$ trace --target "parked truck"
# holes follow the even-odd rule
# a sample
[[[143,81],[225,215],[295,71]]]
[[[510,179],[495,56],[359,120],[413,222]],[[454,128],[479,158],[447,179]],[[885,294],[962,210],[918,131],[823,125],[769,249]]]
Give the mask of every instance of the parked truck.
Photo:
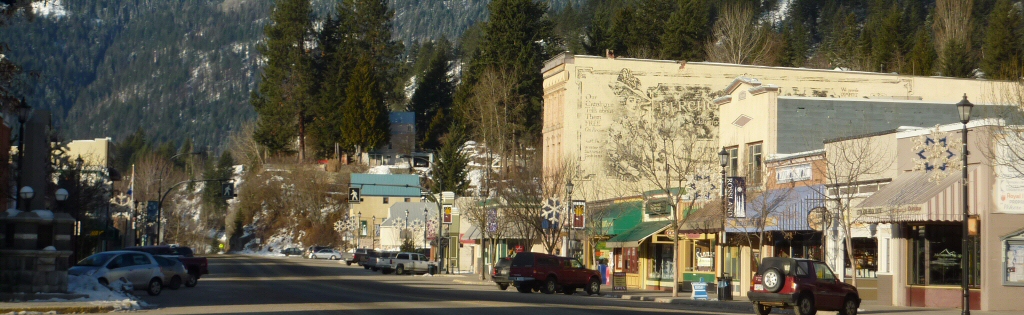
[[[435,271],[437,266],[434,262],[430,262],[425,255],[417,253],[407,252],[400,252],[393,258],[388,261],[387,267],[380,267],[384,273],[389,273],[391,268],[397,275],[408,274],[423,274]]]

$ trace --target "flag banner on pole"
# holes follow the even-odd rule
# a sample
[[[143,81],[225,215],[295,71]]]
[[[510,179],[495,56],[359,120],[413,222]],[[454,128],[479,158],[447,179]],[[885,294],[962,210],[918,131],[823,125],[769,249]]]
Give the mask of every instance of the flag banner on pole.
[[[726,182],[727,200],[727,210],[730,217],[741,218],[746,218],[746,209],[745,211],[746,199],[745,192],[746,190],[744,177],[729,177]]]
[[[445,224],[451,224],[452,222],[452,205],[444,205],[442,206],[443,212],[443,219],[442,223]]]
[[[488,208],[487,211],[487,233],[496,233],[498,229],[497,215],[497,208]]]
[[[571,202],[572,206],[572,228],[575,229],[580,230],[585,228],[585,222],[586,202],[582,200],[575,200]]]

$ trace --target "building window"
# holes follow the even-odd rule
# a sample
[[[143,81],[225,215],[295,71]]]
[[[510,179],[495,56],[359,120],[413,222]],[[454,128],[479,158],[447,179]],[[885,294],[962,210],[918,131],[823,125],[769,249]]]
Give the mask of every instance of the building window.
[[[359,235],[362,236],[367,236],[367,230],[368,228],[367,221],[363,220],[359,222],[361,223],[360,224]]]
[[[411,198],[407,197],[405,199],[404,197],[404,202],[410,202],[411,200]]]
[[[756,186],[761,183],[762,171],[762,146],[761,142],[756,144],[748,144],[747,149],[746,169],[747,175],[747,185]]]
[[[389,197],[383,197],[382,200],[383,200],[383,204],[388,204],[389,202]]]
[[[857,278],[876,278],[878,269],[878,242],[876,238],[863,238],[853,237],[851,241],[856,268]],[[852,274],[854,270],[850,260],[849,255],[844,255],[844,261],[846,268],[846,275]]]
[[[738,148],[736,147],[726,149],[729,155],[728,176],[733,177],[737,176],[738,170],[738,163],[739,165],[738,156]]]
[[[933,225],[916,225],[908,227],[912,248],[908,251],[911,270],[908,281],[911,285],[960,285],[963,270],[961,266],[962,244],[962,226],[958,224],[948,225],[931,224]],[[969,256],[970,285],[975,287],[979,285],[978,255]],[[977,247],[976,237],[972,242]],[[976,252],[968,249],[968,253]]]

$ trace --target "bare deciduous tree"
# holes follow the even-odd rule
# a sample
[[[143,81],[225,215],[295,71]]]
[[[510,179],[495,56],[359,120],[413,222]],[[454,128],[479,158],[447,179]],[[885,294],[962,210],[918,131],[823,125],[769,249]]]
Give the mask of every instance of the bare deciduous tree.
[[[742,64],[766,65],[770,60],[775,46],[772,29],[769,25],[757,21],[754,10],[747,4],[735,2],[726,4],[722,9],[721,14],[715,22],[712,31],[712,40],[708,42],[706,49],[708,61]]]
[[[933,29],[935,41],[934,42],[936,50],[939,56],[943,56],[947,45],[952,42],[969,43],[972,23],[971,19],[971,15],[973,11],[973,0],[937,0],[935,4],[935,13]]]
[[[774,220],[778,220],[780,214],[787,210],[787,205],[795,198],[794,191],[795,185],[791,183],[778,185],[771,187],[764,185],[757,187],[747,187],[747,211],[747,217],[729,220],[733,227],[740,231],[739,236],[750,248],[763,249],[770,224]],[[775,174],[771,169],[765,169],[761,178],[770,178]],[[754,263],[759,264],[759,260]]]

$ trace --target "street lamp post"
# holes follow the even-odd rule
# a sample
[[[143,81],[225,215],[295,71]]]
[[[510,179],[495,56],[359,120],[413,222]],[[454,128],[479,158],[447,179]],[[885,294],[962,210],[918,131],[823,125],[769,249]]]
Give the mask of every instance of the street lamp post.
[[[377,231],[376,224],[375,225],[376,220],[376,216],[374,214],[371,218],[371,223],[369,228],[371,228],[372,229],[371,234],[371,244],[370,249],[375,249],[375,239]]]
[[[34,196],[34,190],[29,186],[24,186],[20,189],[19,194],[20,198],[23,199],[24,203],[24,211],[28,212],[30,209],[29,203]]]
[[[361,245],[362,230],[361,215],[361,211],[357,211],[357,217],[355,232],[357,248]]]
[[[405,227],[403,233],[407,235],[410,234],[408,230],[408,225],[409,221],[408,216],[409,218],[409,211],[407,208],[405,211],[405,219],[404,223]],[[411,236],[406,236],[404,237],[403,238],[403,244],[405,240]]]
[[[566,188],[566,196],[567,200],[566,203],[567,215],[563,217],[562,226],[568,226],[567,240],[566,245],[566,257],[576,257],[575,252],[574,245],[571,243],[574,241],[573,237],[573,231],[574,209],[572,209],[572,197],[571,197],[574,187],[571,179],[567,181]],[[567,220],[569,224],[565,224]]]
[[[727,216],[726,201],[725,203],[726,193],[725,187],[726,181],[726,167],[729,161],[729,153],[724,148],[718,153],[720,160],[722,182],[721,187],[721,206],[722,210],[721,225],[721,236],[718,242],[720,250],[719,254],[720,256],[720,278],[718,279],[719,283],[726,280],[725,265],[726,264],[725,257],[725,242],[726,234],[725,223]],[[730,300],[728,299],[723,299],[723,294],[719,294],[719,301]],[[720,284],[719,287],[723,287]]]
[[[963,98],[956,106],[958,110],[960,120],[963,126],[962,133],[962,153],[961,158],[963,162],[962,175],[962,210],[963,214],[962,221],[962,253],[961,257],[962,279],[962,314],[966,315],[970,315],[969,298],[969,276],[971,272],[968,259],[969,234],[968,181],[968,149],[967,145],[968,139],[967,134],[968,132],[967,125],[970,120],[971,112],[974,105],[968,101],[966,94],[964,94]]]
[[[428,210],[425,206],[423,213],[424,213],[423,218],[422,226],[423,232],[423,249],[426,250],[427,246],[427,220]]]
[[[31,107],[27,106],[24,99],[21,99],[19,106],[16,107],[19,124],[19,133],[18,140],[19,138],[18,159],[18,173],[16,187],[22,187],[24,155],[25,146],[24,145],[24,126],[28,119],[31,112]],[[15,209],[19,208],[20,203],[16,203]]]

